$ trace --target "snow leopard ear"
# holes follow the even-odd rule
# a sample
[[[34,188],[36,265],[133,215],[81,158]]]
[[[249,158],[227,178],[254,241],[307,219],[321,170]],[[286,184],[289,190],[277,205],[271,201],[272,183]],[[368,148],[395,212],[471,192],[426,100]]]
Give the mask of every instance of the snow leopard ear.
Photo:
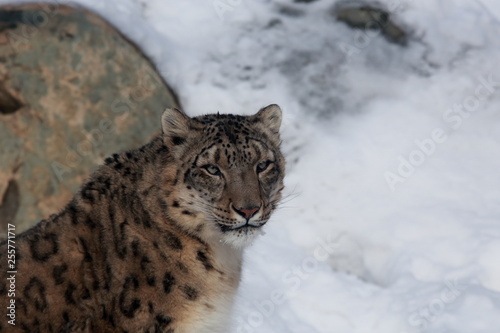
[[[177,109],[173,108],[168,108],[164,110],[161,118],[162,130],[165,144],[169,147],[179,146],[185,143],[188,138],[190,127],[191,119],[185,114],[181,111]]]
[[[282,117],[282,112],[280,107],[276,104],[272,104],[265,107],[258,111],[253,117],[262,124],[262,125],[271,136],[279,141],[279,130],[281,125]]]

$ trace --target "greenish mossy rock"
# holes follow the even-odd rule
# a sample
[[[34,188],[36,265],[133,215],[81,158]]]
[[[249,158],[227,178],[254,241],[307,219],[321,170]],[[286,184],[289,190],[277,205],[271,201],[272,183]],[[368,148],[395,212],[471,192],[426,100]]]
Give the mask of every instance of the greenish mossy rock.
[[[150,61],[116,29],[96,15],[84,10],[57,5],[33,4],[0,8],[0,232],[5,232],[6,223],[15,223],[17,232],[21,232],[40,220],[62,209],[85,179],[105,157],[115,152],[140,146],[159,132],[159,119],[164,107],[178,107],[175,95],[161,78]]]

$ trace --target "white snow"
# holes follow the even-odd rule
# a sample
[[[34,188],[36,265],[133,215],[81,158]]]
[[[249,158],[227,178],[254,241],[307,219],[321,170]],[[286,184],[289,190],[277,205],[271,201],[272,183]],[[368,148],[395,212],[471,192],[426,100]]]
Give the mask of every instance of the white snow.
[[[300,333],[361,332],[381,333],[448,332],[479,333],[500,332],[500,65],[500,4],[493,0],[462,1],[456,0],[380,1],[393,9],[397,21],[413,32],[407,47],[392,44],[371,32],[352,30],[329,14],[336,0],[317,0],[310,3],[296,3],[291,0],[202,0],[180,1],[150,0],[80,0],[76,2],[101,14],[131,38],[153,59],[163,76],[179,94],[184,109],[191,115],[214,112],[251,114],[269,103],[279,103],[284,110],[283,145],[288,161],[287,198],[261,237],[247,252],[244,275],[234,315],[232,332],[292,332]]]

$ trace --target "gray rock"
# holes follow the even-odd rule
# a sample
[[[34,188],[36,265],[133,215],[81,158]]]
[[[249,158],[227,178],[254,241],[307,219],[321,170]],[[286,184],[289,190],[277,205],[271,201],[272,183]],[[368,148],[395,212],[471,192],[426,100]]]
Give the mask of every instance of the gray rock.
[[[403,27],[395,23],[391,16],[391,13],[381,4],[376,2],[354,1],[341,1],[337,3],[332,12],[336,19],[345,23],[353,28],[371,30],[380,30],[384,37],[391,42],[402,45],[406,45],[408,38],[408,34]]]
[[[166,106],[178,106],[175,96],[158,74],[150,61],[131,43],[112,26],[90,12],[65,6],[38,3],[13,7],[0,7],[0,231],[5,232],[6,223],[13,223],[17,226],[16,231],[21,232],[40,220],[62,209],[71,198],[82,182],[105,157],[115,152],[140,146],[159,132],[159,121],[161,113]]]

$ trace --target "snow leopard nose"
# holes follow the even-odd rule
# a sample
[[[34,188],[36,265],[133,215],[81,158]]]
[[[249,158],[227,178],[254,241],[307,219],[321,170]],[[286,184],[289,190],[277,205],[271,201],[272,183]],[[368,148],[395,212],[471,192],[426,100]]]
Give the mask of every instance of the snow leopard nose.
[[[248,207],[237,209],[234,206],[232,207],[234,211],[243,217],[248,220],[249,219],[255,215],[260,208],[261,207]]]

